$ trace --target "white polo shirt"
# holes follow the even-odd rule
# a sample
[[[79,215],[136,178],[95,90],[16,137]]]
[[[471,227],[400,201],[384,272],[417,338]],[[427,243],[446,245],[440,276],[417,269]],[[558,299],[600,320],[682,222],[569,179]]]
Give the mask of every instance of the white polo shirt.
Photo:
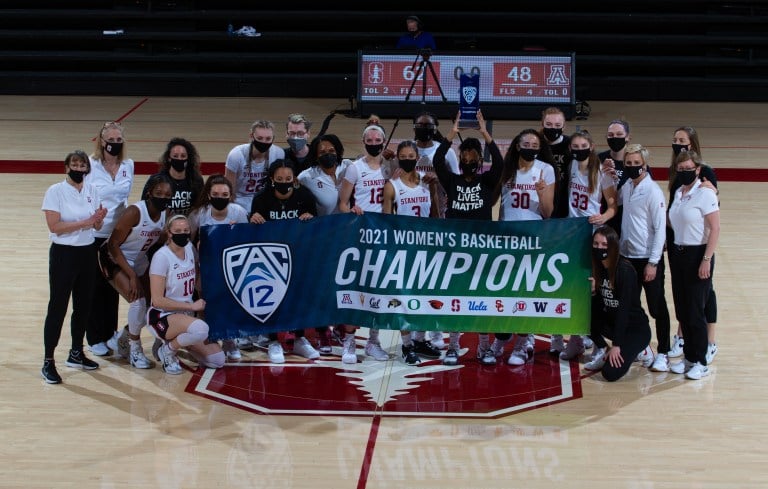
[[[620,200],[623,206],[623,212],[620,242],[620,254],[625,257],[632,258],[648,259],[649,263],[658,264],[662,256],[666,235],[666,204],[662,190],[648,173],[636,186],[632,180],[627,180],[620,190]]]
[[[298,177],[298,181],[313,194],[316,200],[318,216],[322,216],[339,213],[339,193],[342,183],[342,179],[347,167],[352,163],[351,160],[345,159],[336,167],[336,182],[318,166],[311,167],[301,172]]]
[[[113,230],[120,216],[128,206],[128,199],[131,193],[134,176],[134,161],[130,159],[122,160],[114,179],[104,167],[102,161],[89,157],[91,170],[85,177],[85,182],[96,187],[103,206],[108,210],[104,219],[102,228],[94,233],[95,237],[107,238]]]
[[[83,188],[79,191],[72,185],[65,180],[49,187],[45,194],[42,207],[42,211],[54,211],[59,213],[62,222],[74,222],[86,219],[93,215],[100,206],[100,201],[96,188],[88,183],[83,183]],[[60,234],[49,232],[49,237],[53,243],[71,246],[88,246],[94,242],[94,229],[90,227],[68,233]]]
[[[719,211],[719,207],[716,193],[708,189],[701,187],[701,182],[697,179],[690,192],[683,196],[682,187],[675,192],[675,197],[669,212],[669,218],[674,233],[676,245],[685,246],[693,246],[707,244],[709,237],[709,230],[705,223],[705,216],[711,213]]]

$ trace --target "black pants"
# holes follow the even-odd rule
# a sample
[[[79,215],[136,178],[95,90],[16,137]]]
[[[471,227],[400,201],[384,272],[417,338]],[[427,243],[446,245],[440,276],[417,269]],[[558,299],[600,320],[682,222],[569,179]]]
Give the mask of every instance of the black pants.
[[[698,362],[702,365],[706,365],[706,354],[708,346],[706,304],[712,289],[712,273],[714,269],[714,255],[710,261],[710,278],[702,280],[698,276],[698,271],[707,245],[691,246],[680,246],[674,245],[668,249],[671,272],[673,295],[676,314],[681,325],[684,340],[684,358],[691,362]]]
[[[647,347],[651,339],[651,330],[646,317],[644,321],[633,322],[628,325],[620,348],[623,359],[622,365],[614,368],[607,360],[601,371],[605,380],[611,382],[618,380],[626,374],[640,352]],[[602,299],[598,296],[593,297],[592,310],[591,330],[590,337],[598,349],[608,347],[605,338],[614,339],[614,328],[603,311]]]
[[[114,333],[117,329],[118,323],[119,294],[102,275],[97,263],[96,269],[93,296],[93,303],[89,323],[86,332],[86,336],[88,344],[92,345],[106,341],[111,338]],[[95,246],[97,250],[108,238],[96,238]]]
[[[52,244],[49,253],[49,279],[50,297],[44,327],[44,338],[45,358],[52,358],[59,341],[70,297],[72,297],[73,309],[71,317],[71,349],[76,350],[82,350],[83,341],[89,319],[97,264],[95,245],[83,246],[72,246]]]
[[[656,333],[658,344],[658,353],[668,354],[670,347],[670,317],[668,307],[665,296],[664,284],[665,280],[665,264],[663,254],[656,268],[656,274],[655,279],[649,282],[644,282],[644,271],[649,259],[635,258],[629,258],[636,272],[638,279],[638,284],[644,290],[649,313],[651,317],[655,319]]]

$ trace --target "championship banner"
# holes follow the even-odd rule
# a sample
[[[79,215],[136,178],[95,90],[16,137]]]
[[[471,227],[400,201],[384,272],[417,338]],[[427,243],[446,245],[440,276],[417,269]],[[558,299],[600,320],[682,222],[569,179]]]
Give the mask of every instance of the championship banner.
[[[202,296],[206,301],[205,319],[211,327],[212,340],[344,323],[382,329],[579,334],[588,334],[591,302],[591,227],[586,218],[514,222],[433,219],[369,213],[359,216],[350,213],[318,217],[307,221],[291,220],[271,221],[261,225],[247,224],[206,226],[201,229],[200,253]]]

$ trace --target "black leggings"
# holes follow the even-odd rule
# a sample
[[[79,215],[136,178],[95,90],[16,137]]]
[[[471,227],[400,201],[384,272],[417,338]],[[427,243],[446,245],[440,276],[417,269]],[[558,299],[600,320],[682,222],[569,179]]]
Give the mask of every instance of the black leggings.
[[[119,295],[113,286],[104,278],[97,264],[97,269],[94,280],[93,301],[89,323],[86,332],[87,340],[90,345],[104,342],[111,338],[114,333],[117,329],[118,321]],[[97,250],[101,244],[105,242],[108,238],[96,238],[95,246]]]
[[[622,364],[618,368],[611,366],[607,360],[601,371],[605,380],[611,382],[618,380],[626,374],[637,356],[642,351],[649,345],[651,338],[651,332],[649,323],[647,319],[643,322],[633,322],[627,326],[621,346]],[[607,316],[602,311],[602,301],[599,296],[593,297],[591,329],[590,337],[593,341],[596,348],[604,348],[608,346],[605,338],[613,339],[614,335],[613,325],[609,324]]]
[[[71,317],[71,349],[76,350],[82,350],[83,342],[89,318],[97,266],[96,249],[94,245],[82,246],[60,245],[53,243],[49,252],[49,279],[50,297],[44,327],[44,340],[45,358],[52,358],[59,341],[70,298],[72,298],[73,309]]]
[[[655,319],[656,333],[658,344],[658,353],[668,354],[670,347],[670,317],[668,307],[665,296],[665,263],[663,254],[656,268],[656,275],[654,280],[650,282],[644,282],[644,271],[649,259],[638,259],[634,258],[628,259],[635,269],[638,279],[638,285],[644,290],[649,314]]]

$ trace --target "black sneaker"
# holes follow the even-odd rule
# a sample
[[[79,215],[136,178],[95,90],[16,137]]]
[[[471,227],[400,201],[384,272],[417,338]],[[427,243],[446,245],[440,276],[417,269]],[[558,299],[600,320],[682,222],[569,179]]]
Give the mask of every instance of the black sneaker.
[[[87,358],[81,350],[70,350],[69,356],[65,362],[67,366],[74,368],[79,368],[85,370],[93,370],[99,368],[99,364]]]
[[[414,351],[414,348],[403,345],[402,347],[402,351],[404,362],[409,365],[416,365],[422,362],[419,357]]]
[[[459,357],[457,349],[448,347],[450,348],[447,351],[443,360],[443,364],[452,366],[453,365],[457,365],[459,361]]]
[[[55,363],[53,359],[45,359],[41,372],[42,376],[47,383],[52,384],[58,384],[62,383],[62,379],[56,370]]]
[[[440,351],[433,346],[429,342],[425,341],[421,341],[413,340],[413,352],[420,356],[431,359],[436,359],[440,357]]]

